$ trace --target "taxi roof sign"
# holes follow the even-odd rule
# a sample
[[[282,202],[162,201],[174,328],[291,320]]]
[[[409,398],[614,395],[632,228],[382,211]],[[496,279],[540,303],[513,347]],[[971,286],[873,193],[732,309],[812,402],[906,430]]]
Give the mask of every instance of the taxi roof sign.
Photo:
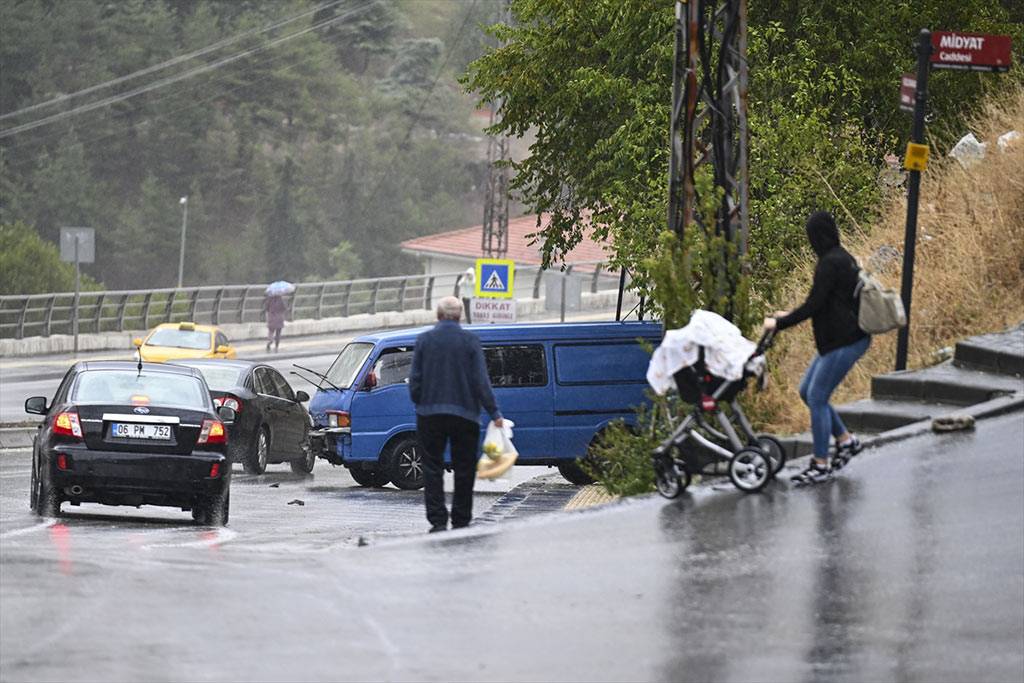
[[[482,258],[476,260],[475,269],[475,296],[483,298],[512,298],[514,290],[514,261],[503,259],[488,259]]]

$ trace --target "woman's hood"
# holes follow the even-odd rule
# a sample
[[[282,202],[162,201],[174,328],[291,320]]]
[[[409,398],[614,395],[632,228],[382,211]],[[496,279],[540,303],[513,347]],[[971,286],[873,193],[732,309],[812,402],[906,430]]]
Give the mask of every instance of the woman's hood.
[[[833,217],[829,212],[817,211],[808,217],[805,227],[808,238],[814,252],[820,257],[833,248],[840,245],[839,233]]]

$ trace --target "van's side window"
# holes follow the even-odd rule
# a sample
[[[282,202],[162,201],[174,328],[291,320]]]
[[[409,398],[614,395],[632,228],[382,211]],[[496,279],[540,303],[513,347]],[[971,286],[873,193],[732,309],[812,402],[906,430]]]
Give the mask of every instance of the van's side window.
[[[491,383],[494,388],[540,386],[547,385],[547,371],[544,347],[540,345],[504,345],[484,347],[484,355]]]
[[[559,344],[554,346],[556,376],[559,384],[592,384],[645,383],[646,371],[651,355],[639,344],[634,342],[611,344]]]
[[[383,350],[374,365],[373,371],[377,379],[377,388],[397,384],[407,383],[410,374],[413,354],[412,347],[398,347]]]

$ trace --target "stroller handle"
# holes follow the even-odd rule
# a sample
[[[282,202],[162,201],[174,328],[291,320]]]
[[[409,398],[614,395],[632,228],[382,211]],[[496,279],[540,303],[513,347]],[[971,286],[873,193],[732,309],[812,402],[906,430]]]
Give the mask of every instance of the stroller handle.
[[[751,357],[752,358],[762,355],[773,345],[774,339],[777,333],[777,329],[773,329],[764,331],[758,342],[755,350]]]

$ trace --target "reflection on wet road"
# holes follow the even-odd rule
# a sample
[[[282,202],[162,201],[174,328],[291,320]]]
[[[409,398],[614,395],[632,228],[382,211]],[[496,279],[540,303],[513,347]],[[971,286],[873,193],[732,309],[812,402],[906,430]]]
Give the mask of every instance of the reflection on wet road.
[[[425,536],[419,495],[352,488],[345,474],[324,467],[309,481],[281,473],[249,478],[235,473],[231,524],[225,531],[190,527],[183,512],[92,508],[43,524],[28,514],[26,457],[0,456],[0,677],[4,680],[825,680],[1022,680],[1024,671],[1024,427],[1020,414],[983,421],[975,433],[923,437],[862,454],[836,481],[800,491],[777,482],[763,496],[698,489],[672,504],[651,496],[584,513],[559,514]]]

